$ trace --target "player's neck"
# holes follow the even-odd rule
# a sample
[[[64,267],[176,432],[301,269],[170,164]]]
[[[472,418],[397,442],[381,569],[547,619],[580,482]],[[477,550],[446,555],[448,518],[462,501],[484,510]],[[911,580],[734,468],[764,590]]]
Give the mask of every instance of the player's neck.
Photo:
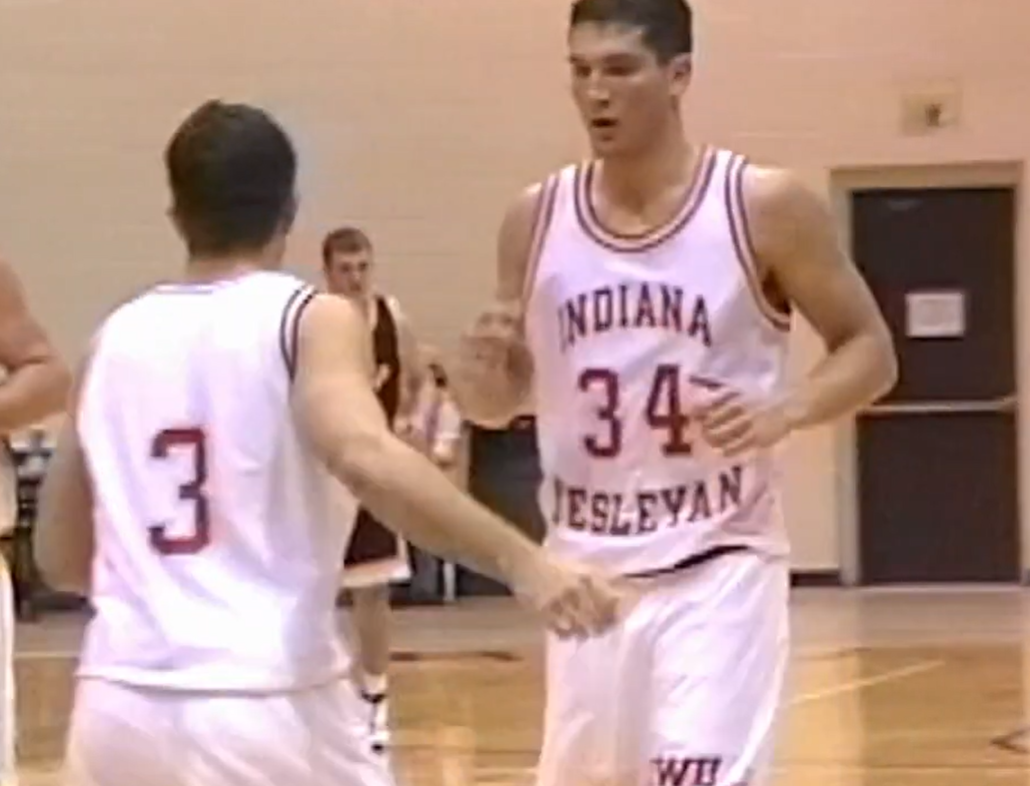
[[[259,255],[245,255],[221,257],[195,256],[188,259],[183,275],[184,280],[195,282],[212,282],[229,279],[233,279],[254,271],[271,269],[275,267],[271,260]]]
[[[252,260],[228,260],[190,259],[187,263],[183,275],[184,280],[191,282],[206,283],[237,278],[251,272],[267,268]]]
[[[661,142],[637,154],[605,158],[602,163],[599,184],[608,198],[621,205],[643,209],[658,196],[673,188],[684,186],[690,182],[698,162],[698,153],[701,148],[689,142],[678,129]]]

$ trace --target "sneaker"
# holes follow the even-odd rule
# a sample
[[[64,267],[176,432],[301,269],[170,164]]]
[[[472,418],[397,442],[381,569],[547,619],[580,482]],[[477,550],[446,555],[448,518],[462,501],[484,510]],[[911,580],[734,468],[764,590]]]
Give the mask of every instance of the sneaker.
[[[385,693],[372,694],[362,691],[362,698],[368,703],[370,712],[370,737],[372,749],[376,754],[382,754],[390,743],[390,732],[388,722],[388,701]]]

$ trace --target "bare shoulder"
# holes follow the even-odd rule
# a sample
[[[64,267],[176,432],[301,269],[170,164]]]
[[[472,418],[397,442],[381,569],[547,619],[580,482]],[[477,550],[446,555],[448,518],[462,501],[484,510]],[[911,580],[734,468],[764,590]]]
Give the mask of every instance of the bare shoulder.
[[[508,205],[505,211],[500,230],[499,240],[502,256],[514,256],[515,251],[524,256],[528,254],[534,228],[542,206],[544,191],[544,180],[522,189]]]
[[[546,181],[541,180],[533,183],[521,189],[509,203],[506,209],[502,226],[509,229],[521,227],[525,230],[531,228],[541,202],[544,191],[544,185]]]
[[[782,234],[799,222],[804,225],[818,224],[830,218],[829,206],[826,199],[812,188],[794,171],[779,167],[756,165],[748,165],[743,174],[743,197],[751,222],[767,233]]]
[[[829,261],[842,256],[838,237],[836,222],[827,199],[808,184],[794,171],[780,167],[757,165],[748,165],[743,173],[742,194],[756,255],[763,266],[778,267],[804,257],[811,258],[813,251],[818,258]]]
[[[300,317],[299,331],[301,340],[322,335],[331,335],[335,331],[346,335],[351,331],[360,331],[362,336],[366,330],[363,317],[358,309],[347,299],[323,292],[315,292]]]
[[[325,293],[316,293],[299,318],[297,358],[297,378],[304,384],[327,373],[346,371],[359,371],[369,377],[373,367],[372,348],[364,315],[356,306],[344,298]]]
[[[534,234],[544,208],[547,180],[542,180],[522,189],[508,205],[504,214],[498,238],[497,259],[497,273],[498,299],[503,300],[514,300],[521,297],[530,266]]]
[[[774,277],[775,284],[787,299],[794,304],[829,345],[836,346],[862,332],[874,337],[883,346],[890,346],[890,334],[872,294],[841,241],[836,218],[827,199],[794,172],[776,167],[749,166],[744,172],[743,195],[757,263]]]

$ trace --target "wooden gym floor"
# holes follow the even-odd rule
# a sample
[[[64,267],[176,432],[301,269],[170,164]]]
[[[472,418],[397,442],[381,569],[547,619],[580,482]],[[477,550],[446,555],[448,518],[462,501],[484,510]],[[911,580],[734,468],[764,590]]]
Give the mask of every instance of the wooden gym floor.
[[[1017,589],[894,591],[798,590],[794,596],[795,655],[790,702],[777,759],[776,786],[1011,786],[1030,783],[1030,724],[1026,684],[1030,675],[1024,652],[1030,639],[1030,594]],[[396,749],[393,758],[400,786],[455,786],[528,784],[538,744],[541,703],[539,635],[509,600],[462,601],[457,607],[407,610],[398,614],[393,686]],[[19,628],[18,657],[20,740],[23,786],[45,786],[53,782],[69,707],[72,665],[81,630],[81,618],[59,616]]]

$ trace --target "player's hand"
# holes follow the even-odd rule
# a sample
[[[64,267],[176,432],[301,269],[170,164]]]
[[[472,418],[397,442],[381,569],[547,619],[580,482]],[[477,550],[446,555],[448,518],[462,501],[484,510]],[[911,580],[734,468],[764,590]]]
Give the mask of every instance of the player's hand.
[[[780,442],[791,430],[791,422],[782,403],[755,404],[738,391],[723,390],[708,403],[701,406],[695,413],[695,417],[707,442],[728,457],[734,457],[753,450],[769,448]]]
[[[542,617],[545,625],[561,638],[584,637],[605,632],[619,620],[621,606],[628,600],[626,594],[615,586],[614,582],[584,568],[559,562],[542,551],[536,551],[512,581],[512,589],[525,605]]]
[[[409,446],[422,453],[426,453],[428,449],[425,436],[422,432],[410,418],[404,417],[400,417],[395,420],[394,427],[394,433]]]
[[[509,364],[513,348],[521,343],[522,318],[521,304],[516,301],[495,303],[481,313],[462,337],[462,356],[479,366],[492,370],[501,370]]]

